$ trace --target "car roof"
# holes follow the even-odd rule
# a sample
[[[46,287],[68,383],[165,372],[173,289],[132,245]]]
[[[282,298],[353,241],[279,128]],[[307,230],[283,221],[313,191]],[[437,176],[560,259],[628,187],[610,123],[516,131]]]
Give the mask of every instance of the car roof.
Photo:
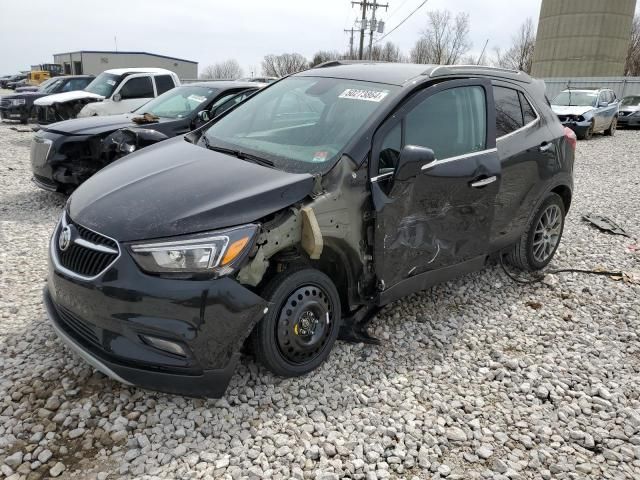
[[[420,64],[361,61],[350,61],[340,60],[326,62],[311,69],[300,72],[295,76],[320,76],[383,83],[403,86],[410,83],[414,83],[429,79],[450,76],[480,76],[494,78],[501,78],[528,83],[532,82],[531,77],[525,73],[513,70],[491,67],[472,65],[442,65]]]
[[[121,68],[105,70],[104,73],[107,73],[117,75],[122,75],[128,73],[154,73],[171,74],[175,73],[171,71],[166,69],[161,68],[149,67],[148,68],[144,67],[133,67],[131,68]]]
[[[191,82],[183,85],[177,88],[192,86],[197,86],[209,88],[218,88],[223,89],[240,88],[244,87],[249,88],[259,88],[268,85],[264,83],[243,81],[219,80],[210,80],[206,81]]]

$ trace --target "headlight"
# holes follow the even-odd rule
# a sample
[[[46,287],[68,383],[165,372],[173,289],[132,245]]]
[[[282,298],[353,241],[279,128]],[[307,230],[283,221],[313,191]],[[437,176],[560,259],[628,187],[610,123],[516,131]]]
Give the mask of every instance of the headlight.
[[[581,115],[577,116],[576,115],[575,119],[577,122],[581,122],[585,121],[585,117]]]
[[[119,145],[119,150],[124,153],[133,153],[136,149],[136,145],[135,145],[128,143],[123,143]]]
[[[217,276],[227,275],[233,272],[253,245],[258,229],[257,225],[251,224],[229,230],[192,235],[169,241],[133,244],[130,248],[133,258],[142,270],[151,273],[213,274]]]
[[[12,105],[15,106],[21,105],[25,104],[25,99],[12,99]]]

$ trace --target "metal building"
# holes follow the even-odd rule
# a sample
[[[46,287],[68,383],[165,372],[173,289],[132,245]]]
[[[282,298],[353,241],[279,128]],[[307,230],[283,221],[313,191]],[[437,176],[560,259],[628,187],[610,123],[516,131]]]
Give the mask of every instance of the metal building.
[[[63,74],[90,74],[97,75],[105,70],[117,68],[140,67],[152,67],[163,68],[173,71],[182,79],[190,79],[197,78],[198,62],[161,55],[144,52],[110,51],[85,51],[53,54],[54,63],[62,65]]]
[[[631,27],[637,0],[542,0],[541,9],[532,68],[532,75],[540,78],[561,77],[619,76],[624,74],[624,66],[631,33]]]

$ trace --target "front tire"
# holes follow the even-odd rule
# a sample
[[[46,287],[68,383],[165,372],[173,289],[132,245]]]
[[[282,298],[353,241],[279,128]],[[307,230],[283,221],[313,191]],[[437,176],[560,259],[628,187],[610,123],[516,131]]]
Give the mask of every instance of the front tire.
[[[590,125],[587,129],[587,130],[577,136],[579,140],[589,140],[593,137],[594,131],[594,125],[593,120]]]
[[[559,245],[563,232],[566,212],[562,198],[554,193],[550,193],[541,205],[527,228],[508,256],[509,263],[522,270],[533,271],[542,269],[551,261]]]
[[[327,359],[339,333],[341,321],[341,308],[339,294],[334,284],[328,276],[316,269],[301,267],[283,271],[270,280],[262,291],[262,296],[273,305],[256,327],[252,335],[251,342],[257,360],[276,375],[287,377],[299,376],[311,372]]]
[[[617,117],[614,117],[612,120],[610,127],[606,130],[605,130],[604,134],[608,136],[614,136],[617,128]]]

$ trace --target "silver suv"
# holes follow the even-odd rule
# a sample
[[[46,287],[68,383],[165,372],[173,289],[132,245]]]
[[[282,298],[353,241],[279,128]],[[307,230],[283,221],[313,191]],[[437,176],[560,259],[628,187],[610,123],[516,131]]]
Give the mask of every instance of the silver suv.
[[[553,111],[557,114],[563,125],[572,129],[579,139],[590,139],[594,133],[602,132],[606,135],[614,135],[617,125],[619,106],[619,102],[614,92],[609,89],[567,89],[556,96],[551,102]]]

